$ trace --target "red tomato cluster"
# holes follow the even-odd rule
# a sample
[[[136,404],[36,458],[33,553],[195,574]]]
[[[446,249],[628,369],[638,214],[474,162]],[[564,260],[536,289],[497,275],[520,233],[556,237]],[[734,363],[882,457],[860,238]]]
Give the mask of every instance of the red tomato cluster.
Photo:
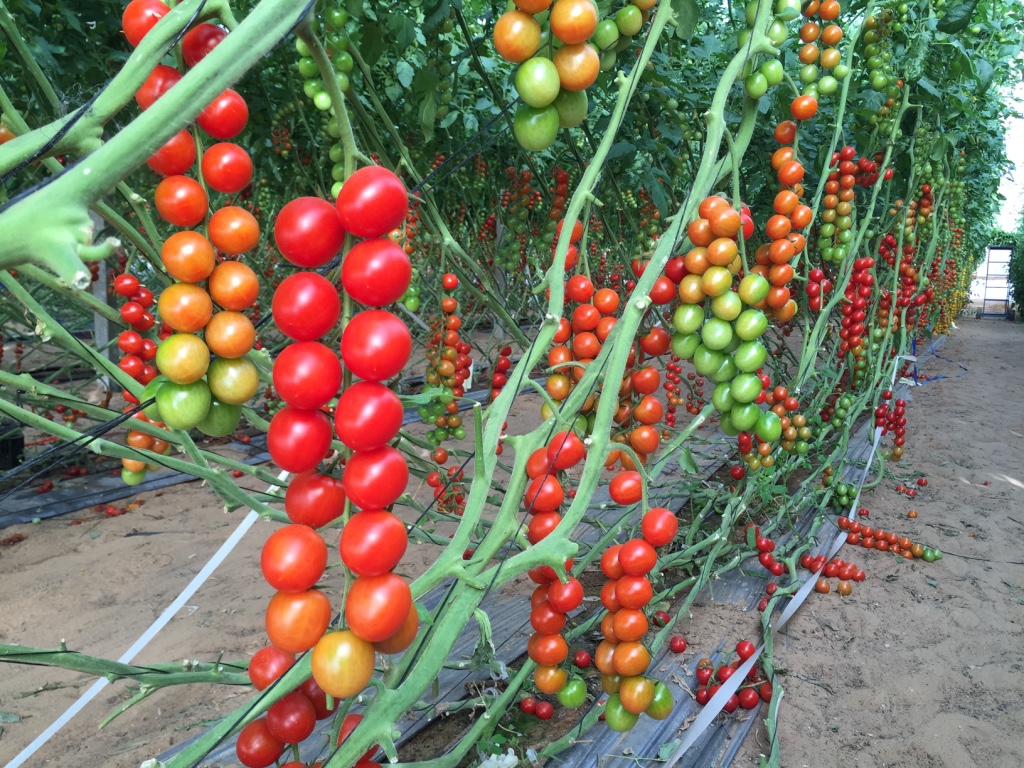
[[[808,306],[811,311],[820,311],[822,303],[822,297],[831,291],[832,287],[832,282],[825,276],[825,272],[820,268],[813,268],[808,274],[808,280],[805,290],[808,297]]]
[[[563,584],[552,567],[545,565],[531,570],[528,575],[538,586],[532,595],[530,619],[534,632],[528,643],[528,655],[538,666],[534,673],[534,684],[544,694],[559,694],[569,681],[568,671],[562,666],[568,656],[569,648],[561,633],[566,623],[566,614],[577,609],[582,603],[584,592],[581,583],[572,576]],[[535,545],[552,533],[562,521],[560,510],[566,495],[559,478],[563,472],[585,460],[586,448],[579,436],[570,431],[560,431],[553,436],[547,446],[539,448],[529,457],[526,470],[531,481],[524,495],[523,503],[530,517],[526,537]],[[570,559],[565,564],[566,572],[570,571],[573,563]]]
[[[649,629],[649,621],[645,609],[653,598],[653,588],[647,576],[657,566],[657,549],[673,542],[678,529],[678,519],[667,508],[650,508],[641,520],[641,537],[609,547],[601,557],[601,568],[607,580],[602,588],[600,598],[607,612],[600,625],[604,639],[597,647],[594,656],[594,664],[602,674],[602,687],[610,697],[605,711],[615,713],[606,719],[615,730],[628,730],[644,712],[657,719],[664,719],[671,709],[671,697],[663,701],[668,689],[645,675],[651,660],[650,654],[643,641]],[[626,475],[637,473],[620,473],[612,482]]]
[[[887,404],[892,398],[892,393],[889,389],[882,393],[883,402],[875,409],[875,427],[881,427],[883,436],[889,433],[893,433],[893,441],[894,451],[897,447],[901,450],[900,454],[894,457],[898,460],[905,442],[907,418],[905,414],[906,402],[903,398],[896,398],[891,407]],[[906,492],[911,497],[916,496],[916,490],[912,489]],[[920,478],[919,483],[922,487],[928,483],[924,478]],[[920,484],[920,480],[925,480],[924,484]]]
[[[716,666],[709,658],[703,658],[698,662],[695,675],[696,687],[695,700],[701,706],[705,706],[718,691],[721,686],[734,675],[739,666],[756,652],[755,646],[749,641],[744,640],[737,643],[736,649],[737,659],[725,664]],[[739,708],[750,710],[757,708],[762,701],[770,702],[773,691],[771,683],[766,680],[762,669],[755,664],[748,673],[745,682],[729,697],[722,709],[727,713],[733,713]]]
[[[155,318],[149,311],[154,302],[153,294],[132,274],[122,274],[115,277],[113,286],[115,293],[126,299],[120,310],[120,317],[133,328],[125,331],[118,336],[117,347],[124,355],[119,362],[119,367],[129,376],[144,385],[149,383],[157,374],[156,368],[149,364],[156,358],[157,346],[153,340],[142,335],[151,329],[155,323]],[[124,394],[126,401],[137,404],[138,400],[126,390]]]
[[[513,364],[511,360],[512,348],[504,345],[501,349],[493,367],[491,381],[491,399],[493,400],[499,396],[503,387],[507,384],[507,374]]]

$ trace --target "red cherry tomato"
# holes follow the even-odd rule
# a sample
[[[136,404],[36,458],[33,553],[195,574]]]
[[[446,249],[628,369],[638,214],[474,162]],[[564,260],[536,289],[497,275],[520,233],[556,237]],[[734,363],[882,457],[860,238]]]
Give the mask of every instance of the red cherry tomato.
[[[409,330],[403,321],[393,314],[384,310],[368,310],[355,315],[346,327],[341,340],[341,353],[344,364],[359,378],[369,381],[380,381],[392,378],[401,372],[411,353],[412,341]]]
[[[347,496],[355,506],[365,510],[374,510],[383,509],[393,504],[405,490],[409,475],[406,461],[400,452],[388,445],[368,451],[358,451],[349,458],[343,474],[343,486]]]
[[[381,307],[395,302],[406,292],[410,283],[412,270],[410,260],[404,249],[387,238],[371,238],[358,243],[349,250],[342,264],[342,283],[347,293],[362,304],[373,307]]]
[[[344,240],[345,230],[335,209],[328,201],[315,197],[301,197],[287,203],[280,211],[274,225],[274,236],[275,242],[282,255],[292,263],[310,269],[325,265],[339,253]]]
[[[309,410],[286,406],[273,416],[267,435],[268,450],[272,459],[280,468],[296,474],[309,471],[316,467],[325,456],[330,446],[332,431],[330,421],[324,413],[318,410]]]
[[[337,290],[327,279],[313,272],[298,272],[284,279],[275,291],[272,303],[272,313],[278,329],[288,337],[298,341],[310,341],[321,337],[332,329],[340,316],[341,304]]]
[[[248,107],[243,97],[232,89],[226,89],[198,115],[197,122],[201,129],[214,138],[223,140],[233,138],[239,134],[246,126],[249,115]]]
[[[274,389],[286,404],[304,409],[319,409],[337,395],[341,385],[342,377],[341,364],[336,354],[326,346],[316,341],[305,341],[287,345],[274,361],[273,372]]]
[[[126,7],[122,15],[122,26],[126,37],[129,43],[133,48],[137,47],[145,35],[155,26],[158,21],[170,11],[169,7],[158,0],[133,0]]]
[[[284,504],[286,513],[291,521],[313,527],[321,527],[340,517],[343,512],[345,497],[340,479],[315,471],[308,471],[297,475],[292,478],[286,491]]]
[[[358,170],[345,181],[339,193],[336,205],[346,230],[361,238],[381,237],[402,224],[408,209],[408,194],[403,182],[392,171],[376,166],[368,166]]]
[[[348,447],[356,451],[367,451],[386,445],[396,436],[404,421],[404,410],[398,397],[390,388],[375,382],[356,382],[343,392],[334,413],[336,431],[340,440]]]

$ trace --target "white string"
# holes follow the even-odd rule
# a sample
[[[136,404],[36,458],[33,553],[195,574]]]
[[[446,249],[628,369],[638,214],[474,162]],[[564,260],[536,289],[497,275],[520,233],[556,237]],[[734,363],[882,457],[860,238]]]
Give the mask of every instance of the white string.
[[[142,650],[167,624],[196,592],[237,545],[242,538],[259,518],[257,513],[250,510],[231,535],[177,597],[130,648],[118,659],[119,663],[130,664]],[[7,764],[4,768],[18,768],[22,765],[95,697],[110,681],[106,678],[100,678],[88,689],[59,717],[41,734]],[[270,486],[265,493],[273,493],[279,486]],[[282,480],[289,474],[283,470],[277,477]]]

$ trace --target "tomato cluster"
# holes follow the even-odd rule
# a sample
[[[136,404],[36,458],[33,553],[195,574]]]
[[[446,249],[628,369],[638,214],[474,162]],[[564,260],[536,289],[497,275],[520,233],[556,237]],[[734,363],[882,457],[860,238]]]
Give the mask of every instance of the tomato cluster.
[[[602,604],[608,612],[602,619],[601,630],[604,640],[598,645],[594,655],[594,664],[602,674],[602,688],[609,696],[605,710],[605,720],[614,731],[629,731],[643,712],[660,721],[669,715],[672,707],[672,697],[667,687],[645,675],[652,659],[644,641],[650,626],[645,609],[653,598],[653,587],[647,575],[656,567],[658,557],[656,548],[666,546],[674,540],[679,525],[674,513],[665,508],[650,508],[641,520],[641,537],[611,546],[601,556],[601,570],[607,578],[600,595]],[[613,500],[622,503],[622,482],[615,483],[622,478],[639,481],[637,473],[623,472],[613,478]]]
[[[463,322],[456,313],[459,307],[457,299],[453,295],[459,284],[458,276],[448,272],[441,278],[445,295],[441,302],[442,317],[437,321],[436,329],[428,340],[426,348],[427,365],[425,379],[428,386],[441,388],[441,392],[428,404],[419,408],[419,415],[426,421],[432,421],[435,428],[427,433],[427,438],[433,445],[438,446],[450,437],[460,441],[467,435],[459,411],[457,399],[464,394],[464,385],[470,378],[472,361],[470,344],[462,339],[459,333]]]
[[[657,0],[634,0],[618,11],[613,19],[599,20],[597,5],[588,0],[525,0],[515,0],[516,9],[507,11],[497,21],[494,28],[494,41],[497,52],[508,61],[520,64],[515,77],[516,88],[522,102],[515,114],[513,128],[517,141],[527,150],[540,151],[552,146],[560,128],[573,128],[586,117],[588,106],[586,91],[596,80],[600,72],[614,67],[617,51],[624,50],[646,21]],[[561,44],[554,48],[551,37]]]
[[[744,640],[737,643],[736,648],[737,659],[725,664],[715,665],[707,656],[698,661],[695,676],[696,685],[695,700],[701,706],[705,706],[718,691],[722,684],[731,678],[742,663],[755,654],[757,648],[749,641]],[[722,709],[727,713],[733,713],[738,709],[751,710],[757,708],[762,701],[771,702],[773,691],[772,684],[765,679],[763,671],[755,664],[748,673],[745,682],[729,697]]]
[[[566,623],[566,615],[581,605],[584,593],[581,583],[571,576],[563,584],[551,566],[541,566],[530,571],[529,576],[538,586],[532,595],[530,619],[534,632],[528,643],[528,655],[538,666],[534,673],[534,683],[540,692],[551,695],[557,694],[573,706],[582,706],[586,691],[584,682],[575,676],[571,679],[563,664],[568,656],[569,648],[561,633]],[[551,534],[562,521],[560,509],[567,496],[559,479],[565,471],[585,460],[586,448],[578,434],[567,430],[556,433],[547,445],[536,450],[528,459],[526,470],[531,481],[524,495],[523,504],[529,516],[527,537],[531,544],[537,544]],[[566,573],[572,569],[570,560],[565,563]],[[563,695],[564,688],[570,689]]]
[[[244,357],[257,342],[252,321],[243,312],[255,303],[260,288],[254,272],[239,261],[223,261],[224,256],[236,257],[256,247],[260,233],[257,220],[243,208],[227,205],[209,215],[209,198],[202,183],[184,174],[193,168],[196,158],[195,142],[186,128],[150,159],[149,166],[164,177],[155,190],[155,209],[164,221],[180,229],[165,240],[161,249],[161,264],[174,282],[160,294],[156,307],[162,321],[161,342],[153,355],[160,376],[148,382],[142,398],[156,398],[156,405],[146,410],[149,418],[177,430],[197,427],[207,435],[228,435],[238,423],[242,405],[256,393],[260,383],[255,365]],[[249,186],[252,178],[252,162],[247,152],[235,143],[215,143],[204,152],[199,171],[203,180],[213,191],[231,195]],[[248,108],[243,98],[230,88],[218,96],[197,118],[197,125],[213,139],[230,139],[242,132],[248,122]],[[124,11],[123,24],[128,41],[135,46],[170,9],[155,0],[133,0]],[[228,33],[220,27],[201,23],[187,32],[181,42],[182,59],[189,68],[201,61]],[[167,65],[157,65],[135,96],[140,108],[147,109],[181,79],[180,71]],[[128,323],[138,314],[136,330],[145,331],[154,323],[135,296],[121,311]],[[205,222],[208,236],[190,228]],[[124,343],[134,345],[136,338],[122,334]]]
[[[118,365],[121,370],[143,385],[147,384],[157,376],[157,370],[151,363],[156,358],[157,344],[153,340],[142,335],[151,329],[155,323],[155,318],[149,311],[154,302],[153,294],[132,274],[120,274],[114,280],[113,288],[116,294],[126,300],[120,310],[120,317],[133,328],[119,334],[117,343],[118,349],[124,354]],[[138,400],[126,390],[125,397],[128,402],[137,404]]]
[[[883,437],[889,433],[893,433],[893,446],[889,453],[889,458],[897,462],[902,458],[905,442],[907,418],[905,414],[906,402],[903,398],[896,398],[891,407],[886,404],[892,399],[892,393],[889,389],[882,393],[883,403],[878,406],[875,411],[875,426],[881,428]]]

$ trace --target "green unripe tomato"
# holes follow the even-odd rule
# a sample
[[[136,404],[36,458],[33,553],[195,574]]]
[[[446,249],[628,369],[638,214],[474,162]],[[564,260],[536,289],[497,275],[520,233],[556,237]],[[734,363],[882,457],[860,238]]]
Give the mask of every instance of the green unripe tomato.
[[[819,72],[818,68],[813,64],[807,64],[800,68],[799,77],[801,82],[805,84],[813,83],[817,80]]]
[[[825,75],[818,83],[818,91],[824,96],[830,96],[836,93],[840,84],[837,79],[830,75]]]
[[[752,33],[750,29],[748,28],[739,31],[737,35],[737,46],[742,49],[748,45],[750,41]]]
[[[615,66],[617,58],[617,54],[613,49],[608,51],[605,51],[600,54],[599,65],[599,70],[605,72],[613,70]]]
[[[319,110],[325,112],[331,109],[332,104],[329,94],[325,91],[320,91],[313,95],[314,106]]]
[[[756,428],[756,433],[763,441],[771,443],[776,441],[781,437],[782,431],[781,422],[778,416],[772,411],[766,411],[761,414],[758,420]]]
[[[760,74],[764,76],[769,86],[772,87],[779,85],[784,79],[784,68],[780,61],[776,59],[772,59],[763,63],[759,69]]]
[[[638,33],[641,29],[643,25],[642,11],[638,8],[630,3],[616,12],[614,19],[620,35],[628,36],[632,36]]]
[[[588,97],[585,90],[577,92],[561,90],[552,105],[557,111],[559,127],[564,128],[571,128],[581,123],[586,118],[588,107]]]
[[[736,375],[738,371],[731,355],[725,354],[722,362],[715,371],[707,375],[711,380],[717,383],[724,382],[730,382]],[[728,352],[728,347],[723,351]]]
[[[348,21],[350,17],[348,12],[342,8],[338,7],[331,7],[326,10],[325,18],[327,25],[333,29],[338,30],[342,29]]]
[[[618,43],[620,36],[619,29],[615,21],[611,19],[604,19],[598,23],[593,36],[592,41],[599,51],[605,51],[613,48]]]
[[[296,50],[301,57],[312,57],[312,52],[306,44],[301,38],[297,38],[295,44]]]
[[[730,384],[727,382],[723,382],[716,385],[712,394],[712,403],[717,410],[723,413],[730,411],[736,402],[732,399],[730,392]]]
[[[352,56],[348,51],[342,50],[335,54],[333,58],[333,62],[336,69],[341,72],[350,73],[354,67],[354,60]]]
[[[123,468],[121,471],[121,477],[123,482],[127,485],[132,486],[136,486],[142,483],[145,479],[147,475],[147,470],[143,469],[138,471],[132,471]]]
[[[736,320],[734,326],[735,333],[741,340],[748,341],[757,339],[766,331],[768,324],[767,318],[761,310],[751,309],[744,310]]]
[[[747,373],[751,373],[755,371],[765,363],[767,356],[767,350],[761,342],[756,340],[742,342],[734,353],[734,358],[736,366],[739,370]]]
[[[725,349],[733,338],[733,333],[732,326],[726,321],[715,317],[708,320],[704,325],[701,332],[703,344],[708,348],[716,351]]]
[[[535,56],[522,63],[515,76],[515,83],[516,89],[523,101],[531,107],[540,108],[546,107],[552,103],[560,92],[560,84],[558,72],[553,62],[546,58]]]
[[[541,151],[546,149],[554,143],[559,129],[559,112],[552,104],[542,108],[536,108],[525,105],[520,105],[516,112],[513,123],[513,130],[517,140],[523,148],[529,151]]]
[[[744,85],[746,94],[751,98],[758,99],[766,94],[768,87],[768,83],[766,77],[759,72],[749,75],[746,79]]]
[[[750,402],[740,404],[736,404],[729,413],[732,420],[733,426],[742,431],[749,431],[754,429],[762,412],[756,403]]]
[[[752,27],[756,20],[756,16],[759,6],[758,0],[754,0],[745,6],[745,19],[748,27]]]
[[[736,319],[743,309],[743,302],[737,293],[730,291],[722,295],[714,298],[711,303],[712,312],[716,317],[726,321],[731,321]]]
[[[799,0],[776,0],[775,9],[775,13],[777,17],[786,22],[792,21],[800,16],[801,12],[800,4]]]
[[[313,99],[317,94],[323,90],[323,82],[319,79],[311,79],[303,81],[303,91],[307,98]]]
[[[751,373],[740,373],[732,380],[731,387],[731,395],[734,400],[739,403],[752,403],[758,396],[762,390],[761,380],[755,375]]]
[[[708,375],[717,370],[722,363],[724,356],[721,352],[710,349],[701,343],[697,348],[693,355],[693,363],[695,368],[700,375]]]
[[[837,80],[842,81],[846,79],[849,75],[851,70],[846,64],[839,64],[833,68],[833,75]]]
[[[749,305],[755,305],[766,299],[771,287],[770,282],[761,275],[753,274],[748,274],[740,282],[738,289],[738,297],[745,303]]]
[[[671,347],[673,354],[682,359],[689,359],[693,357],[700,344],[700,336],[695,332],[686,334],[678,333],[673,334],[671,343]]]
[[[731,416],[731,412],[722,412],[719,422],[722,432],[729,437],[736,437],[742,430],[734,425]]]
[[[781,21],[775,20],[769,27],[767,34],[770,41],[777,47],[782,45],[788,37],[788,31],[785,25]]]
[[[703,325],[705,317],[704,311],[700,306],[691,304],[683,304],[676,309],[672,319],[673,325],[676,331],[681,334],[687,334],[695,332]]]
[[[319,73],[319,71],[315,60],[310,57],[304,57],[299,59],[297,66],[300,75],[304,78],[315,78]]]

